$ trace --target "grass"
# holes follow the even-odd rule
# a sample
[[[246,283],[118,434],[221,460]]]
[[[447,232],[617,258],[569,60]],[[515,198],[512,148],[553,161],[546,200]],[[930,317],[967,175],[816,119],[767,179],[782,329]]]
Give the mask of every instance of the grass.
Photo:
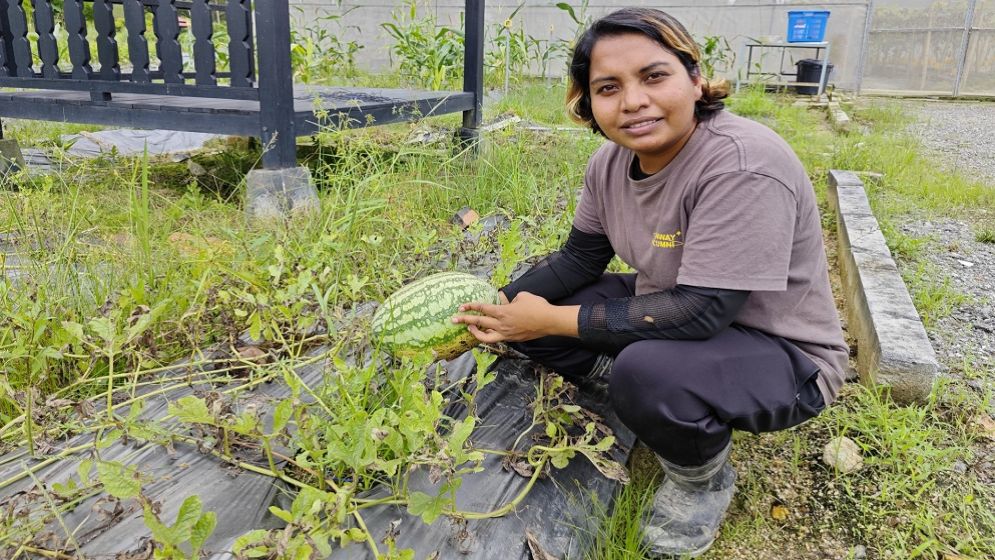
[[[404,411],[417,406],[423,423],[385,452],[385,461],[403,469],[403,453],[452,459],[459,451],[430,435],[453,426],[432,404],[423,370],[398,367],[385,378],[377,368],[335,366],[347,374],[321,388],[303,388],[287,372],[320,345],[345,348],[363,344],[363,333],[325,330],[364,301],[381,299],[403,283],[431,271],[486,264],[492,253],[503,257],[495,274],[508,275],[511,262],[544,254],[558,246],[568,229],[586,159],[602,140],[585,132],[524,132],[511,128],[488,134],[481,158],[467,158],[444,147],[407,144],[408,124],[358,131],[324,131],[300,150],[320,190],[323,210],[316,220],[269,229],[246,224],[240,205],[244,172],[258,161],[258,149],[241,143],[193,159],[204,171],[171,162],[113,159],[73,162],[63,174],[19,179],[5,188],[0,210],[0,232],[10,235],[31,276],[21,285],[0,284],[0,366],[7,375],[0,387],[0,445],[8,449],[46,432],[74,433],[87,429],[66,410],[54,414],[46,398],[95,403],[99,415],[110,411],[109,397],[138,391],[166,365],[184,357],[204,366],[210,360],[195,350],[213,345],[232,348],[247,330],[274,361],[264,366],[240,367],[255,382],[281,379],[318,398],[295,412],[299,431],[315,438],[309,461],[344,479],[367,481],[390,476],[354,459],[362,456],[343,435],[398,432]],[[931,403],[899,408],[873,391],[851,385],[824,415],[796,429],[759,436],[736,434],[733,459],[740,472],[739,490],[719,541],[706,558],[852,558],[857,545],[867,546],[868,558],[983,558],[995,555],[995,504],[978,415],[992,410],[992,392],[979,394],[952,380],[939,386]],[[822,197],[828,168],[882,173],[880,181],[867,181],[869,196],[919,309],[930,329],[966,299],[924,262],[935,241],[904,234],[898,224],[906,215],[956,214],[966,208],[991,208],[993,194],[968,179],[937,171],[901,129],[906,119],[895,105],[855,106],[854,122],[867,130],[850,136],[835,136],[820,113],[790,105],[790,99],[748,89],[729,100],[731,110],[770,125],[794,147]],[[598,529],[583,535],[593,543],[589,557],[603,560],[640,558],[639,523],[658,482],[659,468],[640,451],[631,464],[633,480],[618,496],[613,510],[594,508]],[[574,126],[562,112],[563,84],[529,83],[488,108],[491,117],[508,112],[545,125]],[[836,473],[821,463],[822,445],[839,434],[854,439],[864,452],[865,468],[852,474]],[[507,217],[512,227],[472,242],[449,219],[463,206]],[[197,416],[197,404],[189,400],[174,413],[264,442],[271,437],[224,418]],[[49,144],[61,131],[12,123],[22,145]],[[992,379],[993,370],[967,360],[955,367],[968,379]],[[0,520],[0,552],[5,541],[30,530]],[[308,474],[300,480],[328,492],[327,503],[350,502]],[[335,430],[322,430],[308,418],[335,418]],[[229,384],[226,362],[211,378]],[[44,409],[53,421],[24,422]],[[334,447],[343,460],[329,463],[324,451]],[[113,411],[126,427],[127,408]],[[433,126],[450,126],[456,120],[434,119]]]

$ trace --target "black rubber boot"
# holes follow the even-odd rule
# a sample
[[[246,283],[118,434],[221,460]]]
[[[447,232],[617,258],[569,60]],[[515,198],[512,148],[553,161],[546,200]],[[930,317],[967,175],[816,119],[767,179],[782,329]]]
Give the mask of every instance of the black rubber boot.
[[[707,551],[717,536],[720,524],[734,494],[736,473],[727,461],[731,444],[702,466],[687,467],[676,465],[658,457],[667,477],[655,495],[651,514],[644,522],[643,541],[652,557],[661,558],[697,557]]]
[[[612,356],[605,354],[600,354],[597,358],[591,370],[584,376],[573,380],[576,385],[581,388],[590,392],[595,395],[600,395],[607,398],[608,392],[608,385],[610,374],[614,361]]]

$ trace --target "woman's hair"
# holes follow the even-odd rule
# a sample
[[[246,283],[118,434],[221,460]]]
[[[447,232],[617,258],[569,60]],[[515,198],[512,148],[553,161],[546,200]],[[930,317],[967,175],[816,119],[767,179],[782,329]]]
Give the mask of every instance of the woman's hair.
[[[602,38],[632,33],[641,34],[651,39],[678,58],[691,77],[700,81],[702,89],[702,97],[695,103],[695,117],[700,120],[724,108],[723,99],[729,95],[729,84],[724,80],[710,81],[700,74],[700,48],[682,24],[667,13],[651,8],[627,8],[616,11],[597,20],[582,34],[575,45],[569,69],[570,77],[566,101],[568,112],[573,120],[589,126],[597,133],[605,135],[595,121],[591,108],[590,77],[591,55],[595,45]]]

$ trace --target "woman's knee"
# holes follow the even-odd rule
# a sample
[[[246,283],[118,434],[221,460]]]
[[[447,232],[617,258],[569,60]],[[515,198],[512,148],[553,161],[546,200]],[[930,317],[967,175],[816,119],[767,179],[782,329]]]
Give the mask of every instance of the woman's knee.
[[[620,417],[640,417],[650,414],[658,414],[661,409],[667,408],[667,402],[686,398],[685,376],[679,370],[677,357],[669,354],[665,348],[658,347],[666,341],[643,341],[631,344],[622,350],[615,359],[609,380],[609,393],[613,406]]]

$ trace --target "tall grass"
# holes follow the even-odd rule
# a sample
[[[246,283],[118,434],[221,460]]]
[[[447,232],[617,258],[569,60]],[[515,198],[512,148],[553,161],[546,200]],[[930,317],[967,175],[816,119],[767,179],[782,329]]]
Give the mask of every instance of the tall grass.
[[[306,160],[321,192],[322,210],[317,219],[283,228],[256,228],[246,223],[239,206],[199,188],[193,175],[156,173],[158,164],[144,160],[91,160],[74,167],[65,175],[22,179],[0,209],[0,231],[14,233],[31,272],[17,286],[1,284],[0,312],[11,318],[0,329],[0,364],[7,372],[11,390],[0,393],[0,419],[6,422],[23,413],[26,401],[19,393],[32,386],[43,396],[71,384],[76,391],[102,391],[107,388],[78,381],[105,377],[111,371],[155,368],[213,342],[228,341],[254,325],[264,333],[266,320],[291,323],[278,309],[339,309],[382,298],[404,282],[431,270],[454,267],[467,254],[492,250],[490,237],[468,247],[449,218],[460,208],[468,205],[483,215],[504,214],[545,233],[568,229],[569,217],[562,209],[578,187],[585,157],[598,143],[592,136],[552,135],[535,144],[501,132],[488,137],[482,158],[404,143],[407,126],[365,131],[325,131]],[[96,348],[104,349],[101,360],[89,358]],[[140,320],[143,332],[127,334]],[[295,282],[309,284],[299,295]]]

